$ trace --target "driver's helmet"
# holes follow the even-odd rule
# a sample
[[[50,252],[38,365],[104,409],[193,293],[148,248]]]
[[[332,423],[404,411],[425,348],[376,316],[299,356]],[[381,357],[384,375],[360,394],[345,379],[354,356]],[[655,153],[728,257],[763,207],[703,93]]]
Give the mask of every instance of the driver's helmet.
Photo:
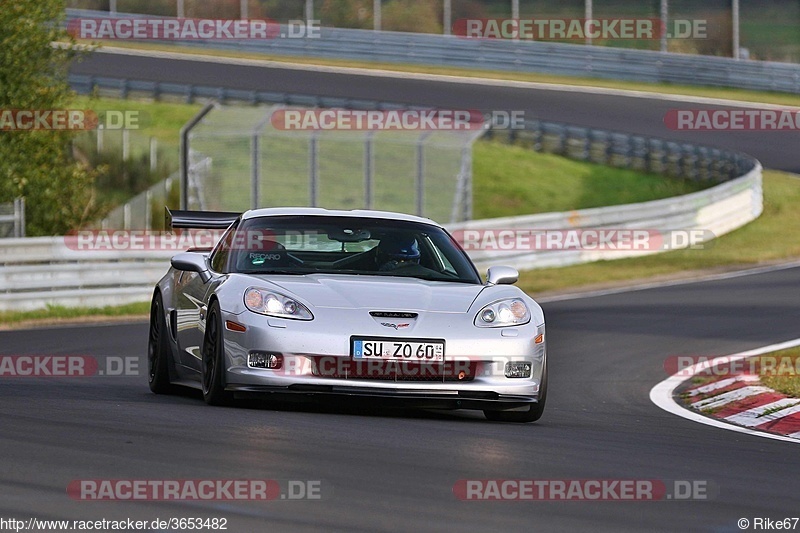
[[[376,260],[380,271],[384,271],[393,270],[402,266],[419,264],[420,256],[420,251],[417,242],[413,237],[403,236],[388,236],[381,240],[377,248]]]

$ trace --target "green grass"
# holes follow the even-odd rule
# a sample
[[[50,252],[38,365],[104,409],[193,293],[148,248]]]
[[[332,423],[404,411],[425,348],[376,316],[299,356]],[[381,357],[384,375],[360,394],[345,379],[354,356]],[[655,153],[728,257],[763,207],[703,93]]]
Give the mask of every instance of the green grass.
[[[136,133],[144,138],[154,137],[158,139],[160,143],[177,149],[179,145],[179,132],[182,126],[192,118],[203,107],[198,104],[184,104],[131,99],[101,98],[80,95],[73,100],[72,107],[80,109],[90,109],[99,114],[109,111],[137,111],[140,117],[139,128]]]
[[[761,356],[762,362],[766,359],[773,363],[772,368],[767,368],[762,364],[760,367],[760,379],[762,384],[786,395],[792,397],[800,398],[800,375],[797,371],[800,363],[800,347],[796,347],[789,349],[775,352]]]
[[[486,78],[552,84],[561,84],[679,95],[727,99],[739,101],[765,103],[790,106],[800,106],[800,96],[775,92],[765,92],[726,88],[689,86],[664,83],[651,83],[533,73],[519,73],[486,69],[452,68],[394,63],[341,60],[322,58],[276,56],[254,53],[192,48],[152,43],[131,43],[115,42],[112,47],[160,51],[168,51],[208,56],[252,59],[294,64],[375,69],[391,71],[479,78]]]
[[[657,276],[681,274],[689,271],[728,267],[739,267],[800,257],[800,232],[786,230],[800,227],[800,211],[796,207],[800,201],[800,179],[792,175],[774,171],[764,171],[764,211],[759,219],[737,230],[710,242],[706,248],[692,250],[688,249],[642,257],[598,262],[554,269],[541,269],[521,273],[518,285],[530,294],[569,288],[652,278]]]
[[[491,218],[578,209],[641,202],[686,194],[700,190],[708,185],[686,180],[672,179],[656,174],[650,174],[567,159],[558,155],[537,153],[527,148],[509,145],[494,141],[475,142],[473,154],[474,200],[473,215],[475,219]]]
[[[139,302],[120,306],[94,307],[75,307],[49,306],[43,309],[28,311],[0,311],[0,324],[7,326],[21,326],[28,322],[37,323],[45,323],[65,321],[87,317],[125,317],[138,316],[145,317],[149,312],[150,302]]]

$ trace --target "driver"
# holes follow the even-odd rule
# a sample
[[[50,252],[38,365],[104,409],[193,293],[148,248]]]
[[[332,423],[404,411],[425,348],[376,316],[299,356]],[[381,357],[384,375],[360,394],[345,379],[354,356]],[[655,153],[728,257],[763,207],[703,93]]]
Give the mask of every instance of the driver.
[[[405,266],[418,265],[420,260],[420,251],[417,242],[413,237],[401,236],[388,236],[381,240],[378,246],[375,258],[379,271],[391,271]]]

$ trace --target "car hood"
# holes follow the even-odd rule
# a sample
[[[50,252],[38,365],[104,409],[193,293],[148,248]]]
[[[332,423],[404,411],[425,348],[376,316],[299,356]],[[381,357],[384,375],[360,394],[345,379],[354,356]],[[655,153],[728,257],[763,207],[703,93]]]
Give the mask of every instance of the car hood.
[[[269,280],[261,279],[283,291],[294,295],[313,307],[322,308],[364,309],[394,311],[410,311],[456,313],[465,313],[483,289],[483,285],[428,281],[415,278],[314,274],[305,276],[270,276]]]

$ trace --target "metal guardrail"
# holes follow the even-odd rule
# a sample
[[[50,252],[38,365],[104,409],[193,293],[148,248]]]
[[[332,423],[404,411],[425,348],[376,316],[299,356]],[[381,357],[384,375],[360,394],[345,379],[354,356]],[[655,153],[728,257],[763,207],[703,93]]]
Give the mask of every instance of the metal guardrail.
[[[414,106],[382,101],[333,97],[264,91],[254,91],[233,89],[217,86],[211,86],[162,82],[109,77],[70,74],[68,80],[73,90],[80,94],[90,94],[96,90],[105,95],[122,98],[141,96],[157,99],[164,96],[181,98],[189,104],[199,100],[223,103],[264,104],[282,104],[290,106],[298,106],[370,110],[429,109],[425,106]]]
[[[661,83],[722,87],[800,94],[800,64],[783,63],[605,47],[520,40],[470,39],[454,36],[333,28],[321,28],[320,38],[281,38],[243,41],[201,40],[180,42],[182,46],[219,49],[270,55],[325,58],[475,69],[511,71]],[[67,9],[67,20],[83,17],[104,18],[111,16],[106,12]],[[113,17],[144,17],[139,15],[116,13]]]
[[[26,310],[42,308],[48,305],[103,307],[147,300],[156,282],[167,270],[173,251],[156,251],[82,250],[70,245],[65,237],[36,237],[20,239],[0,239],[0,310]]]
[[[687,195],[642,203],[578,210],[569,212],[551,213],[473,221],[448,226],[449,231],[462,233],[468,230],[487,232],[509,231],[513,233],[544,232],[551,230],[639,230],[667,235],[679,232],[686,234],[695,231],[702,232],[704,237],[718,237],[740,227],[757,218],[763,210],[762,166],[756,161],[755,166],[743,176],[708,189]],[[632,250],[621,242],[630,238],[623,233],[603,247],[578,249],[470,251],[469,255],[481,270],[495,264],[504,264],[520,269],[561,267],[601,260],[609,260],[653,254],[660,250]],[[673,249],[708,245],[707,240],[687,241]]]

